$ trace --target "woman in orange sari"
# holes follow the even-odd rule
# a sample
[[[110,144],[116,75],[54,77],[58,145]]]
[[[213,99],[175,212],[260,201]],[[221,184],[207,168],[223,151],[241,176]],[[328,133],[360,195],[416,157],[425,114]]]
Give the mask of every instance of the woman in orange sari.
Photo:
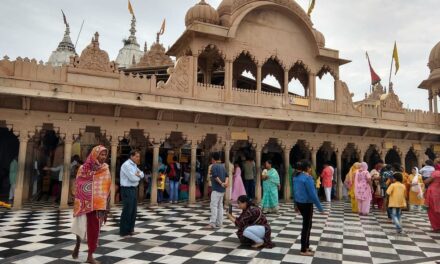
[[[77,240],[72,256],[76,260],[78,257],[81,239],[87,234],[88,251],[87,263],[95,264],[100,263],[93,258],[93,254],[97,247],[100,228],[106,221],[109,208],[111,177],[108,164],[105,163],[109,151],[102,145],[93,148],[85,163],[79,168],[76,179],[76,191],[74,205],[74,217],[72,227],[72,233],[76,234]]]

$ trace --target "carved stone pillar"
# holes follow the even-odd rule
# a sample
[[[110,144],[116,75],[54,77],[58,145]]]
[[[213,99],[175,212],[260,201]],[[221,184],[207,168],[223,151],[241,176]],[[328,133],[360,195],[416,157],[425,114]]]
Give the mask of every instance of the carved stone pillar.
[[[406,170],[406,158],[404,153],[402,152],[400,152],[399,155],[400,155],[401,165],[403,168],[405,172]],[[408,172],[411,173],[411,172],[412,171]]]
[[[257,74],[256,79],[257,87],[256,99],[255,97],[256,104],[260,104],[261,99],[260,99],[262,88],[262,65],[259,63],[257,63]]]
[[[189,203],[195,203],[196,201],[196,170],[197,148],[197,144],[193,142],[191,146],[191,170],[189,186]]]
[[[14,198],[13,208],[14,210],[18,210],[22,208],[23,204],[24,180],[25,166],[27,146],[29,138],[28,133],[27,131],[20,131],[19,142],[18,168],[18,170],[16,180],[16,185],[15,189]]]
[[[72,135],[73,134],[67,133],[64,142],[64,168],[63,173],[64,173],[62,181],[61,197],[60,202],[60,209],[64,209],[68,208],[68,202],[70,187],[70,167],[72,152],[72,146],[73,142]]]
[[[317,153],[319,148],[317,147],[312,147],[311,152],[311,158],[312,164],[315,170],[316,170],[317,166]]]
[[[315,99],[316,97],[316,75],[313,73],[309,73],[308,76],[309,80],[308,85],[309,95],[311,99]]]
[[[336,158],[337,166],[336,164],[337,180],[337,197],[340,201],[341,200],[343,196],[343,192],[342,173],[342,151],[340,150],[338,150],[336,154],[337,154],[337,160]]]
[[[197,97],[197,92],[198,74],[198,55],[193,55],[193,97]]]
[[[226,101],[231,101],[232,99],[232,72],[233,64],[231,60],[226,60],[225,63],[225,76],[224,83],[226,94]]]
[[[262,145],[261,144],[257,144],[255,151],[256,153],[256,173],[255,192],[255,197],[257,201],[257,203],[261,202],[262,194],[261,175],[262,171],[261,167],[262,147]]]
[[[110,169],[112,181],[111,187],[111,191],[110,204],[113,205],[115,204],[116,192],[116,169],[117,153],[117,149],[119,144],[119,140],[117,136],[113,136],[111,142],[111,147],[110,154],[111,158],[110,163]]]
[[[429,110],[432,114],[433,110],[433,98],[431,95],[428,100],[429,100]]]
[[[380,153],[381,160],[385,162],[383,163],[386,163],[385,159],[388,151],[388,149],[382,149]]]
[[[230,142],[228,141],[226,141],[226,143],[224,147],[225,157],[225,167],[229,177],[229,185],[226,189],[225,196],[225,204],[229,204],[230,202],[230,196],[233,183],[233,175],[232,175],[229,173],[231,168],[230,167]]]
[[[291,194],[292,192],[290,182],[290,178],[293,176],[289,174],[290,162],[290,152],[292,148],[291,146],[286,146],[283,151],[283,158],[285,170],[284,185],[284,198],[285,202],[291,202],[292,199]]]
[[[284,104],[286,107],[289,103],[289,95],[288,91],[289,79],[288,73],[289,75],[289,71],[290,70],[286,69],[284,71],[284,82],[283,86],[284,90],[283,89],[284,95]]]
[[[435,89],[433,92],[433,101],[434,113],[436,113],[437,115],[438,111],[438,93]]]
[[[151,189],[150,204],[153,205],[157,205],[157,185],[159,160],[159,156],[160,144],[154,144],[153,147],[153,166],[152,170]]]
[[[365,153],[363,149],[361,148],[362,149],[358,149],[359,161],[359,162],[363,162],[364,160]]]

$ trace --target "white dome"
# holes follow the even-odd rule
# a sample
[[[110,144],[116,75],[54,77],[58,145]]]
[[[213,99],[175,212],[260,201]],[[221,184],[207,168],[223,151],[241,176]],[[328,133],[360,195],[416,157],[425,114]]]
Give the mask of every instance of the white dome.
[[[121,48],[116,59],[116,63],[122,68],[127,68],[134,65],[135,64],[139,63],[141,57],[143,56],[144,52],[140,49],[139,45],[133,44],[127,44],[122,48]],[[134,62],[133,60],[134,57]]]
[[[52,52],[52,53],[48,61],[48,64],[53,66],[56,67],[71,63],[70,62],[70,58],[71,56],[75,56],[76,54],[75,48],[71,40],[70,35],[70,29],[68,25],[67,25],[63,39],[59,44],[56,50]]]

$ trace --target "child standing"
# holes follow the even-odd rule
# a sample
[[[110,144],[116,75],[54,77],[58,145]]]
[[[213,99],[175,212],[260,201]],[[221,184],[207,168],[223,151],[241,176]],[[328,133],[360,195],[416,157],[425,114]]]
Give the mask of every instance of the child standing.
[[[160,170],[159,171],[159,175],[157,185],[157,197],[158,203],[162,203],[163,201],[163,195],[165,188],[165,180],[166,176],[163,169],[162,169]]]
[[[387,192],[389,196],[389,202],[388,206],[391,212],[392,221],[396,227],[397,233],[402,233],[401,216],[402,212],[402,208],[406,208],[407,204],[406,203],[406,188],[404,184],[402,184],[403,178],[402,173],[398,172],[393,174],[393,183],[388,187]]]

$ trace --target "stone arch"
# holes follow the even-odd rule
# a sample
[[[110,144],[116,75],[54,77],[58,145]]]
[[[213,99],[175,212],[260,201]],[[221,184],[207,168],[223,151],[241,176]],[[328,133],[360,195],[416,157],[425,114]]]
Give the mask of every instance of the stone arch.
[[[234,58],[233,65],[233,87],[249,89],[256,90],[256,86],[257,68],[257,63],[254,57],[247,51],[244,51]],[[250,79],[242,75],[245,72],[250,72],[254,78],[254,80],[247,80]]]
[[[276,79],[278,83],[280,88],[279,89],[275,89],[272,91],[267,91],[270,92],[277,92],[281,93],[284,89],[284,67],[282,63],[276,56],[272,56],[265,61],[262,67],[262,82],[269,85],[271,84],[267,82],[266,77],[271,76]]]
[[[378,148],[377,145],[375,145],[371,144],[368,148],[364,155],[363,159],[368,165],[370,170],[372,170],[377,163],[381,160],[381,156]]]
[[[200,52],[199,50],[198,59],[198,66],[202,74],[198,76],[204,78],[202,79],[198,78],[198,82],[201,82],[207,84],[224,85],[225,79],[225,56],[222,52],[217,46],[213,44],[209,44],[204,47]]]
[[[428,147],[425,151],[425,154],[429,159],[434,160],[435,160],[437,156],[434,151],[433,148],[433,146]]]
[[[279,191],[279,199],[281,199],[285,198],[284,195],[284,191],[283,193],[285,182],[285,169],[283,155],[283,148],[281,145],[280,141],[276,138],[269,138],[262,150],[262,160],[263,168],[266,161],[271,160],[273,164],[272,163],[272,167],[276,169],[279,175],[280,179],[281,187]]]
[[[336,71],[329,66],[327,65],[323,65],[317,74],[318,79],[316,81],[316,95],[320,98],[334,100],[335,98],[335,81],[338,80],[338,75]],[[331,78],[326,74],[328,74],[333,78]]]
[[[315,35],[313,31],[313,25],[310,19],[304,11],[298,4],[293,1],[286,1],[289,3],[282,5],[277,2],[274,3],[273,0],[256,2],[251,0],[246,0],[239,3],[237,3],[234,9],[233,14],[231,18],[231,26],[228,33],[228,37],[233,38],[237,37],[237,32],[244,19],[253,11],[259,9],[268,8],[275,9],[281,12],[286,12],[287,16],[292,16],[298,18],[301,22],[302,27],[306,28],[307,36],[308,37],[313,40],[313,48],[318,55],[319,49],[318,42]],[[247,2],[252,3],[248,4]]]
[[[0,200],[6,201],[9,197],[9,187],[10,189],[9,175],[10,165],[13,159],[18,157],[19,147],[19,142],[18,138],[14,133],[13,126],[8,124],[4,121],[0,121]]]
[[[334,147],[331,142],[327,141],[324,141],[318,150],[317,153],[316,161],[317,161],[316,171],[319,175],[323,169],[324,163],[329,162],[335,169],[336,167],[336,152]]]
[[[401,155],[398,150],[397,147],[393,147],[387,151],[387,153],[385,157],[385,163],[388,164],[392,164],[396,163],[401,164]]]
[[[289,85],[288,89],[298,95],[300,95],[301,89],[305,97],[308,93],[309,77],[310,70],[308,66],[302,61],[297,61],[296,63],[291,66],[289,72],[288,77]],[[303,88],[297,86],[299,86],[299,83],[302,87]]]
[[[413,167],[418,167],[418,158],[416,153],[412,147],[411,147],[407,153],[406,152],[405,159],[405,168],[406,172],[411,173]]]
[[[311,161],[311,152],[306,141],[304,140],[298,140],[297,142],[291,150],[290,152],[290,156],[289,161],[290,159],[290,165],[291,163],[294,167],[296,163],[304,159]]]
[[[344,182],[346,176],[353,164],[359,161],[359,154],[354,143],[348,143],[342,151],[342,166],[341,171],[342,175],[342,182]]]

